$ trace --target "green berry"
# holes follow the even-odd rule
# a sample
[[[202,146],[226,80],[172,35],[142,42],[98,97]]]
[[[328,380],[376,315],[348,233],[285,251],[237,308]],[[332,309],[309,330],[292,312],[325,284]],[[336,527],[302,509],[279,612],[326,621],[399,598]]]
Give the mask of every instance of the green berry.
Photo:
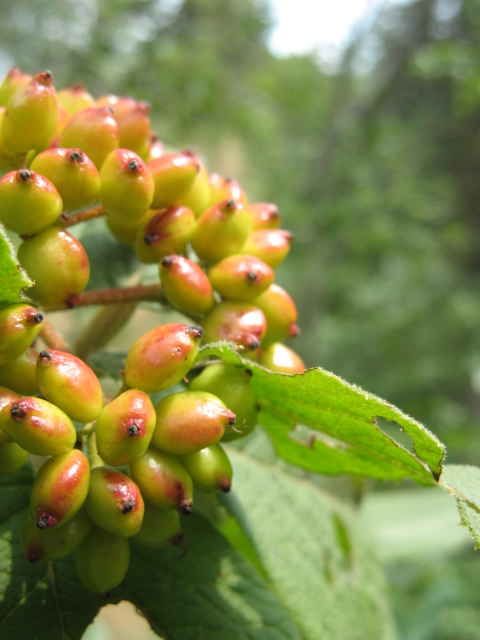
[[[226,493],[230,492],[233,472],[231,464],[229,459],[223,448],[218,443],[186,456],[181,456],[181,460],[191,477],[193,482],[194,487],[203,491],[212,492],[220,491]]]
[[[145,225],[141,227],[137,235],[135,246],[138,259],[145,263],[156,263],[164,256],[174,253],[181,253],[185,252],[187,244],[190,240],[195,226],[195,216],[189,208],[182,206],[172,206],[160,211],[152,212],[146,220]]]
[[[85,501],[88,492],[90,476],[90,466],[87,458],[80,450],[73,449],[64,454],[50,458],[41,466],[35,478],[30,497],[30,514],[39,529],[51,528],[63,525],[73,518],[80,509]]]
[[[186,391],[166,396],[155,407],[157,419],[155,429],[152,438],[151,445],[160,450],[175,454],[182,455],[193,453],[218,442],[224,434],[225,430],[235,424],[235,416],[216,395],[203,391]]]
[[[140,337],[131,347],[127,355],[125,367],[125,381],[129,386],[147,392],[161,391],[174,385],[184,377],[191,367],[197,355],[199,344],[203,331],[201,327],[191,327],[178,323],[171,323],[159,326]]]
[[[12,475],[22,468],[26,460],[28,453],[15,442],[0,442],[0,477],[4,477]]]
[[[72,308],[77,304],[78,296],[85,288],[89,280],[90,268],[88,257],[81,243],[73,236],[63,229],[56,227],[51,227],[29,239],[24,240],[18,250],[18,257],[22,265],[36,284],[29,289],[29,295],[39,302],[41,306],[47,309],[56,308]]]
[[[29,82],[18,89],[12,96],[6,106],[3,125],[3,135],[7,149],[16,154],[25,154],[31,150],[43,149],[54,129],[58,116],[58,106],[56,93],[52,80],[52,74],[48,71],[35,75]]]
[[[140,530],[131,540],[142,546],[150,548],[161,548],[170,543],[176,544],[183,538],[183,534],[181,530],[179,512],[175,510],[158,509],[147,503],[145,507],[144,517],[142,526]]]
[[[120,466],[128,463],[144,454],[150,443],[156,421],[156,414],[150,398],[143,392],[136,389],[126,391],[104,406],[98,418],[95,431],[96,435],[98,453],[107,464],[113,466]]]
[[[208,271],[208,277],[214,289],[226,299],[235,300],[251,300],[262,293],[273,283],[275,275],[272,269],[265,263],[259,259],[253,256],[243,255],[233,255],[224,259],[212,267]]]
[[[205,165],[190,151],[186,151],[183,153],[193,158],[194,158],[199,167],[199,170],[189,191],[176,202],[177,205],[182,205],[191,209],[194,213],[196,217],[199,217],[203,211],[209,207],[211,202],[211,194],[209,178]]]
[[[191,188],[199,169],[196,159],[187,154],[175,153],[161,155],[159,158],[147,162],[147,165],[153,177],[155,184],[155,191],[151,209],[158,209],[171,206],[180,198],[187,194]]]
[[[67,211],[72,211],[90,206],[99,199],[100,189],[100,176],[93,162],[79,148],[52,148],[44,151],[35,157],[30,165],[30,169],[44,176],[55,186],[63,201],[63,208]]]
[[[63,207],[62,200],[56,188],[48,179],[28,169],[20,169],[8,173],[0,178],[0,221],[8,229],[20,235],[33,235],[49,227],[59,218]]]
[[[222,401],[236,416],[235,429],[229,430],[223,435],[222,442],[238,439],[249,434],[257,424],[257,405],[255,393],[251,385],[251,372],[247,369],[228,364],[219,363],[206,366],[201,373],[191,381],[189,387],[189,391],[204,391],[214,394],[219,397]]]
[[[205,343],[227,340],[233,342],[247,350],[254,350],[258,348],[267,328],[265,316],[259,308],[250,303],[239,301],[224,301],[214,307],[202,321]]]
[[[161,259],[159,266],[159,274],[165,296],[171,305],[187,314],[202,315],[208,312],[214,305],[213,289],[209,279],[199,265],[183,256],[175,255],[169,255]]]
[[[83,423],[91,422],[99,416],[103,406],[103,392],[98,378],[89,366],[80,359],[68,353],[53,349],[40,351],[36,366],[36,374],[38,383],[42,392],[46,399],[54,404],[67,414],[73,420]]]
[[[15,67],[10,69],[0,86],[0,106],[5,106],[16,91],[27,84],[31,80],[31,76],[22,72],[20,69]]]
[[[292,349],[281,343],[277,342],[268,345],[261,348],[260,363],[265,367],[271,371],[288,374],[303,373],[306,369],[304,362]]]
[[[112,589],[123,581],[128,569],[130,557],[129,541],[126,537],[114,535],[97,527],[93,527],[89,534],[75,550],[74,554],[76,571],[81,581],[87,589],[94,593],[107,597]]]
[[[9,385],[16,392],[23,395],[33,396],[40,393],[40,388],[37,381],[35,372],[38,353],[35,349],[30,347],[17,357],[9,360],[0,367],[0,385]]]
[[[5,405],[0,412],[0,429],[7,434],[24,449],[36,455],[58,455],[68,452],[74,445],[76,441],[76,430],[69,417],[54,405],[43,399],[31,397],[25,397]]]
[[[87,91],[83,85],[79,84],[75,84],[68,88],[60,90],[57,95],[58,103],[72,115],[75,115],[77,112],[87,108],[92,108],[96,106],[95,100],[91,94]]]
[[[267,322],[267,330],[263,342],[267,344],[281,341],[288,338],[295,337],[300,332],[297,323],[298,314],[296,306],[293,300],[284,288],[274,283],[263,293],[254,300],[254,304],[264,312]]]
[[[193,504],[192,494],[193,488],[192,481],[184,466],[176,456],[150,448],[145,454],[130,463],[128,467],[130,475],[139,488],[145,501],[160,509],[177,509],[187,516],[192,512]]]
[[[237,181],[231,178],[225,178],[217,173],[213,173],[209,176],[210,186],[210,207],[225,201],[231,200],[246,207],[249,204],[245,193]]]
[[[106,222],[109,230],[118,241],[131,247],[135,247],[137,236],[141,228],[142,230],[151,217],[151,211],[147,211],[139,220],[125,221],[118,220],[112,216],[107,214],[106,218]]]
[[[52,561],[66,556],[72,553],[79,544],[86,538],[92,527],[92,523],[85,509],[81,509],[71,520],[59,527],[39,529],[35,521],[29,516],[23,525],[21,537],[23,547],[27,558],[30,563],[34,563],[38,561]]]
[[[95,524],[105,530],[117,535],[129,537],[137,533],[142,525],[144,510],[144,502],[138,486],[130,478],[120,471],[98,467],[93,470],[91,474],[89,491],[85,503],[85,507],[89,515]]]
[[[142,157],[142,153],[150,140],[151,130],[149,114],[150,110],[149,105],[143,101],[138,102],[130,97],[123,97],[116,100],[113,106],[113,116],[118,125],[120,138],[119,147],[130,150]]]
[[[291,233],[287,231],[279,229],[258,229],[250,232],[245,242],[239,250],[238,253],[255,256],[267,264],[273,269],[276,269],[283,261],[287,255],[290,249],[290,245],[293,237]]]
[[[5,109],[4,107],[0,107],[0,172],[4,173],[19,169],[23,167],[25,163],[25,156],[12,153],[6,148],[3,135],[3,124]]]
[[[43,314],[33,307],[29,305],[19,303],[0,308],[0,365],[5,363],[18,356],[28,349],[40,332],[43,320]]]
[[[10,405],[20,400],[20,396],[14,391],[8,388],[4,387],[0,387],[0,412],[6,405]],[[13,438],[5,432],[0,428],[0,444],[4,444],[8,442],[13,442]]]

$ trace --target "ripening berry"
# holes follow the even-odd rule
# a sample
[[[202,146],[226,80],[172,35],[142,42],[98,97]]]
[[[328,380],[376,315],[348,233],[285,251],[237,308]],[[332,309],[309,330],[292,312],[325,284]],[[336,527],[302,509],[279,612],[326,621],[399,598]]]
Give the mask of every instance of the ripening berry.
[[[120,471],[98,467],[92,470],[90,478],[90,485],[85,503],[85,507],[90,517],[97,526],[116,535],[131,537],[137,533],[142,525],[144,510],[144,502],[139,489],[133,480]]]
[[[252,304],[241,301],[224,301],[214,307],[202,321],[204,332],[204,344],[224,340],[231,341],[247,350],[253,351],[259,347],[267,329],[267,323],[264,313],[257,307]]]
[[[182,256],[176,255],[170,255],[162,258],[159,264],[159,274],[164,294],[170,304],[174,307],[188,314],[202,315],[208,312],[214,304],[213,288],[207,276],[198,264]]]
[[[258,203],[253,203],[248,205],[248,210],[252,218],[253,223],[252,226],[252,230],[265,229],[273,229],[279,227],[281,220],[277,205],[265,202]]]
[[[149,162],[158,158],[163,155],[164,155],[165,151],[163,142],[159,139],[157,135],[151,134],[150,138],[148,142],[147,147],[146,161]],[[138,154],[143,158],[142,152]]]
[[[10,476],[17,472],[21,468],[22,468],[28,456],[28,452],[21,447],[15,442],[0,442],[0,477],[5,477]]]
[[[251,217],[243,205],[236,203],[231,199],[214,205],[203,212],[198,219],[192,235],[191,242],[193,249],[200,258],[208,262],[216,262],[233,254],[238,253],[247,238],[252,222]]]
[[[28,349],[40,332],[43,320],[43,314],[33,307],[26,304],[21,303],[10,305],[0,308],[0,365],[18,356]]]
[[[199,169],[196,159],[186,154],[176,153],[162,155],[158,158],[146,163],[153,177],[155,184],[155,191],[151,209],[158,209],[171,206],[188,192],[192,186]]]
[[[136,244],[136,238],[140,231],[151,218],[151,211],[147,211],[139,220],[127,221],[121,221],[107,214],[105,218],[109,230],[118,241],[134,248]]]
[[[12,390],[8,388],[4,387],[0,387],[0,412],[4,406],[14,403],[20,400],[20,396]],[[0,428],[0,445],[9,442],[13,442],[13,438],[5,432]]]
[[[18,250],[18,259],[31,278],[35,281],[35,285],[28,290],[30,296],[46,309],[59,308],[72,308],[76,305],[79,295],[85,288],[89,280],[90,270],[88,257],[81,243],[73,236],[61,228],[57,227],[51,227],[29,239],[25,239],[21,244]]]
[[[191,209],[198,218],[202,212],[210,206],[211,196],[209,177],[206,167],[198,158],[195,154],[190,151],[186,151],[183,153],[194,158],[199,166],[199,170],[195,178],[191,187],[187,193],[176,202],[177,205],[182,205]]]
[[[91,368],[82,360],[68,353],[53,349],[41,351],[37,359],[36,370],[37,381],[43,394],[48,401],[54,404],[67,414],[71,419],[81,423],[90,422],[98,418],[103,406],[103,392],[99,380]]]
[[[79,544],[86,538],[92,527],[92,523],[85,509],[81,509],[78,513],[66,523],[58,527],[39,529],[35,521],[29,515],[23,526],[21,536],[22,544],[27,558],[30,563],[34,563],[38,561],[52,561],[67,556],[72,553]]]
[[[147,148],[151,133],[150,118],[149,119],[150,107],[145,101],[136,102],[132,97],[123,97],[116,100],[113,106],[113,116],[118,125],[120,138],[119,144],[121,148],[128,149],[141,156],[143,151]]]
[[[44,176],[55,186],[63,201],[63,208],[68,212],[87,207],[98,201],[100,192],[100,176],[94,164],[79,148],[54,148],[44,151],[35,157],[30,166],[32,170]]]
[[[127,355],[125,367],[125,381],[129,386],[146,392],[161,391],[174,385],[184,377],[191,367],[197,355],[199,344],[203,331],[201,327],[191,327],[178,323],[168,323],[157,327],[140,337],[131,347]]]
[[[29,347],[28,349],[15,358],[9,360],[0,366],[0,385],[5,385],[9,384],[11,388],[19,394],[33,396],[40,393],[40,389],[35,375],[36,363],[38,352],[33,348]]]
[[[225,432],[222,441],[231,441],[249,434],[255,427],[257,423],[257,405],[255,393],[251,384],[251,371],[234,365],[222,363],[216,363],[205,367],[202,372],[189,383],[189,391],[204,391],[214,394],[219,397],[222,401],[236,416],[235,428]]]
[[[155,409],[148,395],[136,389],[129,389],[104,406],[98,418],[95,431],[96,435],[98,453],[107,464],[113,466],[121,466],[143,455],[149,446],[156,421]]]
[[[145,454],[130,463],[128,467],[130,475],[139,488],[145,501],[160,509],[177,509],[185,515],[189,515],[192,511],[193,507],[192,493],[193,489],[192,481],[184,466],[176,456],[150,448]]]
[[[100,195],[102,204],[110,215],[122,221],[140,220],[147,211],[151,204],[155,187],[153,178],[143,160],[135,152],[121,148],[111,152],[104,161],[100,174],[101,182],[101,190]]]
[[[216,395],[203,391],[186,391],[170,395],[164,398],[155,406],[156,416],[156,425],[151,441],[151,445],[159,450],[178,455],[193,453],[218,442],[227,430],[235,424],[235,416]]]
[[[3,136],[3,121],[5,109],[4,107],[0,107],[0,172],[5,173],[22,168],[25,164],[25,155],[14,154],[6,149]]]
[[[75,115],[77,112],[87,108],[91,108],[96,106],[95,100],[82,84],[77,83],[68,88],[60,90],[57,95],[59,104],[67,110],[71,115]]]
[[[76,571],[83,585],[92,592],[107,597],[112,589],[123,581],[128,569],[130,557],[129,543],[127,537],[117,536],[94,526],[82,543],[76,548],[74,554]]]
[[[181,456],[181,460],[191,477],[195,488],[203,491],[212,492],[219,491],[225,493],[230,492],[233,472],[229,458],[223,448],[218,443],[188,455]]]
[[[10,152],[18,154],[24,154],[33,149],[43,149],[54,129],[58,115],[58,105],[56,92],[53,84],[51,72],[47,71],[35,75],[30,81],[15,92],[6,105],[3,126],[3,133],[6,147]]]
[[[275,276],[274,271],[265,263],[259,259],[253,256],[236,254],[228,257],[208,269],[208,277],[214,289],[226,299],[235,300],[251,300],[262,293],[273,283]]]
[[[131,540],[142,546],[150,548],[161,548],[170,543],[174,543],[183,538],[183,534],[181,530],[179,512],[175,510],[158,509],[146,502],[145,507],[143,522],[141,529]]]
[[[19,68],[14,67],[9,70],[0,87],[0,106],[6,106],[10,99],[16,91],[27,84],[31,80],[31,76],[22,72]]]
[[[49,138],[46,144],[41,147],[37,152],[45,150],[49,148],[58,148],[58,139],[60,135],[72,117],[70,113],[61,105],[59,103],[58,108],[58,114],[57,121],[54,128],[52,133]],[[35,152],[30,152],[27,156],[27,165],[31,161],[30,154],[35,154]]]
[[[138,232],[135,245],[137,256],[140,261],[146,263],[156,263],[164,256],[174,253],[184,253],[195,227],[195,216],[189,208],[182,206],[173,206],[157,211],[152,211],[145,223]]]
[[[0,428],[9,435],[23,448],[29,452],[38,455],[52,455],[56,456],[68,452],[74,445],[76,441],[76,430],[69,417],[54,405],[43,399],[32,397],[25,397],[5,405],[0,412]]]
[[[72,519],[80,509],[84,503],[88,492],[90,476],[90,466],[87,458],[80,450],[73,449],[67,453],[49,458],[40,468],[34,480],[30,497],[30,514],[39,529],[51,528],[62,525]]]
[[[59,217],[62,211],[62,200],[56,188],[48,179],[28,169],[21,169],[8,173],[0,178],[0,222],[4,224],[6,228],[21,235],[33,235],[51,226]]]
[[[262,345],[260,360],[260,364],[272,371],[280,373],[292,374],[297,373],[303,373],[306,369],[304,362],[293,350],[280,342],[276,342],[263,347]]]
[[[249,204],[245,193],[236,180],[231,178],[225,178],[217,173],[213,173],[209,176],[210,186],[210,207],[227,200],[231,200],[246,207]]]
[[[273,269],[276,269],[283,261],[287,255],[290,249],[290,244],[293,237],[291,233],[287,231],[279,229],[259,229],[251,231],[238,253],[246,254],[256,256],[267,264]]]
[[[107,107],[83,109],[75,114],[68,123],[58,139],[58,146],[67,148],[71,147],[80,148],[93,162],[99,171],[104,161],[111,151],[119,147],[119,133],[118,126],[113,117],[111,110]]]
[[[267,322],[267,331],[263,339],[264,344],[279,342],[288,338],[294,337],[299,334],[299,329],[296,323],[298,316],[296,305],[290,295],[280,286],[274,283],[266,291],[256,298],[254,302],[256,306],[262,310],[265,315]]]

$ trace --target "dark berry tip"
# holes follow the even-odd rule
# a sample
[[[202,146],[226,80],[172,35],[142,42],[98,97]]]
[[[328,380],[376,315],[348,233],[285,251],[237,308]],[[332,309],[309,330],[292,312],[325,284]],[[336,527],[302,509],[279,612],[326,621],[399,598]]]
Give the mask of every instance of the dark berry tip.
[[[236,209],[236,202],[233,200],[228,200],[226,203],[226,208],[231,210]]]
[[[226,482],[222,482],[220,488],[223,493],[229,493],[231,490],[231,484]]]
[[[249,346],[252,351],[256,349],[260,346],[260,344],[257,340],[253,339],[250,343]]]
[[[253,373],[251,369],[246,369],[244,370],[246,375],[250,377],[253,376]]]
[[[251,271],[247,273],[247,278],[252,281],[256,280],[258,277],[257,273],[253,271]]]
[[[30,170],[26,169],[20,169],[18,173],[21,179],[25,181],[29,180],[32,176],[32,172]]]
[[[135,160],[133,159],[128,162],[128,167],[132,172],[138,170],[139,166],[138,162]]]
[[[203,327],[199,326],[192,326],[187,328],[187,330],[190,335],[194,338],[201,338],[203,335],[204,331]]]
[[[79,295],[73,295],[71,296],[65,300],[65,307],[68,309],[72,309],[76,307],[79,301]]]
[[[144,242],[148,245],[150,246],[151,245],[155,242],[156,236],[154,235],[146,235],[144,238]]]
[[[36,324],[41,324],[39,323],[43,322],[44,318],[43,314],[41,312],[37,312],[33,315],[33,319]]]
[[[45,79],[53,79],[53,74],[50,70],[46,70],[43,75],[44,75]]]
[[[174,262],[173,258],[169,256],[165,256],[167,257],[163,257],[161,261],[161,265],[165,267],[170,267]]]
[[[83,153],[78,151],[72,151],[70,154],[70,159],[72,162],[76,162],[78,163],[82,161],[84,157]]]
[[[40,519],[36,521],[36,525],[39,529],[43,530],[47,528],[47,523],[42,519]]]
[[[181,512],[185,515],[191,515],[191,514],[193,511],[193,504],[190,500],[190,502],[186,502],[181,505],[180,508]]]
[[[137,435],[138,433],[138,426],[134,423],[130,425],[129,426],[127,430],[129,436],[133,437]]]
[[[39,353],[39,359],[45,359],[43,358],[50,360],[52,359],[52,356],[50,352],[46,350],[44,350]]]
[[[126,501],[123,506],[122,511],[123,514],[127,514],[131,512],[134,509],[135,505],[135,501],[133,500],[128,500],[130,501]]]
[[[107,111],[110,111],[111,115],[114,115],[114,109],[110,106],[108,106],[105,108],[109,110]]]
[[[228,419],[228,425],[230,426],[234,426],[236,421],[236,418],[235,417]]]
[[[26,412],[18,403],[14,403],[11,407],[10,411],[12,418],[19,420],[20,419],[24,418],[26,414]]]

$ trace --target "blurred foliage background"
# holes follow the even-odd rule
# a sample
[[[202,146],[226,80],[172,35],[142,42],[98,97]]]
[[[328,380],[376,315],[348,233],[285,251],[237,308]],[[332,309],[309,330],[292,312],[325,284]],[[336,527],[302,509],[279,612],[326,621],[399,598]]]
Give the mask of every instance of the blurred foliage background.
[[[326,68],[311,54],[276,58],[266,46],[273,19],[267,0],[74,0],[52,1],[0,0],[0,67],[5,73],[13,64],[30,73],[52,68],[57,89],[81,80],[95,96],[105,93],[128,94],[151,101],[153,122],[160,138],[175,148],[189,147],[205,156],[209,169],[239,179],[252,201],[267,200],[279,204],[284,226],[295,234],[291,256],[279,270],[277,280],[291,292],[298,306],[302,333],[294,345],[309,366],[319,365],[385,398],[423,422],[448,446],[448,462],[479,464],[480,457],[480,0],[418,0],[384,7],[374,24],[356,32],[336,69]],[[399,627],[404,639],[480,639],[480,630],[478,560],[450,551],[441,571],[431,563],[392,558],[388,569]],[[432,612],[442,609],[444,619],[446,601],[454,608],[446,623]]]

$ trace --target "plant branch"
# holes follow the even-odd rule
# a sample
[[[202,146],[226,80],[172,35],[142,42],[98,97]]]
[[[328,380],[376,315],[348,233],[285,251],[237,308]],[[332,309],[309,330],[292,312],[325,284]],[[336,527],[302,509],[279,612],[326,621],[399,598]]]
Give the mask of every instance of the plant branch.
[[[152,285],[139,285],[131,287],[125,287],[85,291],[78,296],[78,301],[75,308],[80,307],[96,305],[103,305],[147,301],[156,301],[167,305],[167,301],[165,297],[160,283]],[[56,311],[65,310],[64,306],[49,310]]]
[[[108,305],[99,309],[95,314],[88,325],[83,329],[74,346],[74,353],[79,357],[85,360],[90,353],[102,349],[130,319],[136,307],[136,302],[127,302]]]
[[[70,215],[64,212],[61,217],[60,221],[63,227],[66,228],[83,222],[87,222],[93,219],[105,216],[106,215],[106,211],[102,205],[98,205],[98,206],[87,209],[76,214]]]
[[[40,336],[45,343],[50,348],[70,353],[72,350],[70,346],[63,336],[45,316],[42,323],[42,327],[40,332]]]

